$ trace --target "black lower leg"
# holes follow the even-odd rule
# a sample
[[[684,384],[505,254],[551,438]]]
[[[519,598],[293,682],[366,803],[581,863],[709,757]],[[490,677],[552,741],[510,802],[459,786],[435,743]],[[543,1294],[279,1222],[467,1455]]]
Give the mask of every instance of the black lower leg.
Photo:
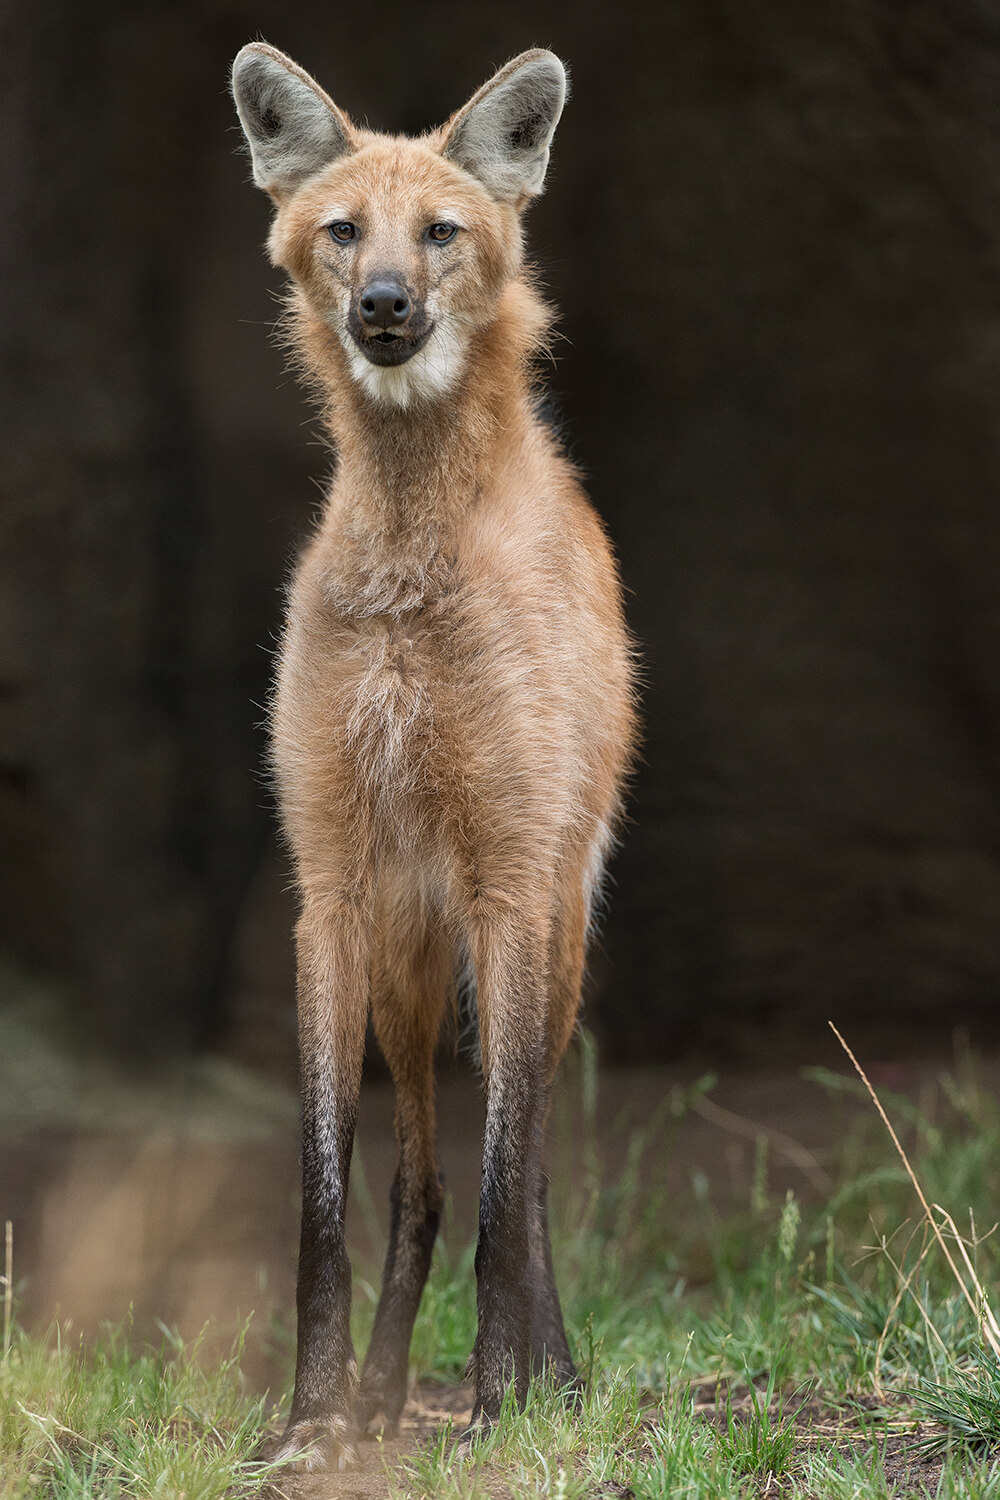
[[[430,1265],[440,1219],[443,1195],[439,1176],[418,1184],[406,1183],[398,1172],[391,1194],[392,1216],[382,1289],[373,1330],[362,1373],[357,1422],[363,1432],[394,1428],[405,1401],[409,1350],[413,1326]]]
[[[476,1392],[473,1420],[496,1420],[507,1388],[512,1381],[519,1406],[525,1401],[530,1373],[532,1307],[531,1246],[532,1197],[538,1148],[538,1106],[529,1075],[500,1086],[490,1082],[476,1267],[477,1279],[478,1331],[474,1357]]]
[[[551,1374],[561,1386],[576,1382],[577,1374],[568,1343],[554,1273],[548,1224],[548,1185],[543,1176],[538,1188],[532,1238],[532,1288],[531,1365],[533,1374]]]
[[[294,1396],[286,1436],[289,1451],[312,1446],[311,1462],[320,1467],[342,1462],[350,1441],[357,1372],[350,1331],[351,1269],[344,1242],[344,1217],[355,1116],[354,1104],[338,1119],[330,1099],[322,1099],[321,1092],[307,1082],[303,1093],[303,1199],[297,1291],[297,1352]]]

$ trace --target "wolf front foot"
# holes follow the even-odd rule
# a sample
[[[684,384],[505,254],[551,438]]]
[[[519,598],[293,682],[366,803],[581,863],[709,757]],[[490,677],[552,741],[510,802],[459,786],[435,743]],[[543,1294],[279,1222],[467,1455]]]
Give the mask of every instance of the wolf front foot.
[[[345,1419],[332,1417],[321,1419],[303,1419],[289,1424],[284,1433],[268,1456],[271,1462],[280,1462],[293,1474],[321,1474],[341,1471],[357,1461],[357,1454],[352,1439],[352,1431]]]
[[[493,1431],[494,1421],[480,1409],[475,1410],[468,1426],[457,1435],[454,1444],[454,1455],[459,1458],[467,1458],[471,1453],[474,1444],[486,1438]]]

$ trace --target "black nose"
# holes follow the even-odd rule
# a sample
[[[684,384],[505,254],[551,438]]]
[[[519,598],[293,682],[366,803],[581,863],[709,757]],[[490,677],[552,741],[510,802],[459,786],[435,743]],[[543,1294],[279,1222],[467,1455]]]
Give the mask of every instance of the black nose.
[[[359,307],[361,318],[366,324],[384,329],[405,322],[410,313],[411,305],[405,289],[396,281],[374,281],[362,291]]]

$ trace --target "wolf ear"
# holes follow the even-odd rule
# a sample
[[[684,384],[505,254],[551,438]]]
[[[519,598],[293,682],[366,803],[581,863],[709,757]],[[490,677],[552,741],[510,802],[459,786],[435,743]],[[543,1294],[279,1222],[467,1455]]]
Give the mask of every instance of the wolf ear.
[[[449,122],[442,154],[478,178],[495,199],[516,203],[542,191],[550,144],[566,98],[567,82],[565,67],[551,51],[538,49],[522,53],[499,70]]]
[[[351,123],[310,76],[283,53],[261,42],[242,47],[233,64],[232,89],[240,120],[252,153],[254,181],[279,201],[330,162],[353,149]]]

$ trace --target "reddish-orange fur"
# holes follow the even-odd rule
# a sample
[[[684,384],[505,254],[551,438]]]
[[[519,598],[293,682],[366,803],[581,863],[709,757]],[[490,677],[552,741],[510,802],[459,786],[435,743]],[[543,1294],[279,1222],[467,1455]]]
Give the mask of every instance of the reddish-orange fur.
[[[295,350],[318,393],[339,459],[323,514],[291,587],[272,716],[273,760],[302,902],[297,934],[306,1125],[317,1206],[303,1257],[342,1256],[343,1181],[325,1172],[322,1152],[349,1154],[368,1008],[397,1086],[399,1255],[416,1266],[392,1269],[392,1296],[408,1309],[424,1260],[418,1224],[432,1237],[441,1200],[434,1155],[433,1048],[461,965],[474,972],[488,1115],[481,1259],[477,1410],[489,1420],[509,1377],[523,1390],[526,1343],[504,1331],[484,1283],[493,1274],[516,1291],[522,1260],[532,1358],[543,1349],[566,1378],[572,1375],[547,1258],[539,1154],[549,1084],[576,1022],[591,902],[619,810],[620,790],[634,742],[633,674],[617,575],[605,534],[557,442],[535,414],[531,370],[550,320],[523,266],[519,202],[497,201],[473,175],[443,155],[452,125],[420,140],[392,139],[356,129],[337,111],[350,149],[290,193],[279,190],[270,253],[292,276],[291,319]],[[442,397],[418,388],[404,402],[379,399],[358,380],[357,358],[337,322],[371,277],[389,269],[454,332],[457,370]],[[306,1327],[300,1282],[300,1365],[290,1435],[293,1448],[321,1437],[327,1463],[349,1453],[351,1381],[322,1406],[317,1320],[336,1324],[343,1291],[314,1292]],[[398,1415],[398,1334],[382,1331],[396,1375],[364,1372],[361,1425]],[[419,238],[420,228],[447,213],[462,223],[460,243],[447,261]],[[365,225],[349,261],[328,246],[330,214]],[[518,1245],[525,1243],[491,1273],[491,1234]],[[385,1327],[411,1315],[386,1310]]]

